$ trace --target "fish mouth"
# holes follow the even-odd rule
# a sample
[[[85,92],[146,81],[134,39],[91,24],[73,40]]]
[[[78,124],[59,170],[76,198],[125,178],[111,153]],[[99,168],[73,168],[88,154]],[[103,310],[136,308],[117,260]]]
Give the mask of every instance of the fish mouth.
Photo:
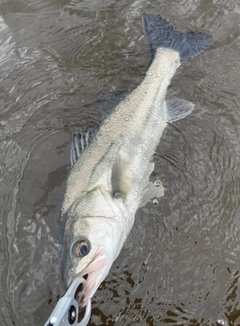
[[[84,285],[83,293],[83,297],[80,304],[81,307],[84,307],[92,297],[94,295],[102,281],[104,280],[108,273],[110,268],[108,267],[109,265],[109,260],[105,251],[101,249],[91,262],[79,275],[79,276],[83,277],[86,281]]]

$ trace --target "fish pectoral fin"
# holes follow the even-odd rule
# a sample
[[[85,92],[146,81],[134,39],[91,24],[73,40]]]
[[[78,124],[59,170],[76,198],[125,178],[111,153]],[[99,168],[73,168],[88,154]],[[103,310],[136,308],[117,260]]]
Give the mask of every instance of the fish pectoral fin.
[[[93,139],[98,131],[99,127],[95,126],[97,127],[81,128],[80,128],[75,132],[72,135],[70,147],[70,155],[71,167],[73,167],[73,166],[86,148],[90,145]]]
[[[194,104],[190,102],[180,99],[177,98],[173,96],[171,97],[167,97],[165,101],[166,101],[166,109],[167,121],[170,122],[176,121],[181,119],[185,117],[191,113],[194,107]]]
[[[117,105],[127,97],[127,93],[123,92],[101,92],[97,97],[97,103],[99,108],[102,115],[102,120],[104,120],[110,115]]]
[[[129,171],[127,162],[123,159],[120,153],[118,153],[114,162],[112,169],[111,181],[112,189],[112,196],[116,198],[121,198],[125,199],[129,192],[131,179]]]

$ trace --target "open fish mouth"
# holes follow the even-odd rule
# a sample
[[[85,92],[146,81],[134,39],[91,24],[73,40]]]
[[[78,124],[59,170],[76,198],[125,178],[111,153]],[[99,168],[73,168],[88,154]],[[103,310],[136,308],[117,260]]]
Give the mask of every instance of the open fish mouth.
[[[91,262],[79,275],[79,276],[83,277],[86,281],[84,285],[83,293],[83,297],[80,304],[81,307],[84,307],[92,297],[94,295],[102,281],[104,280],[108,273],[111,266],[109,264],[109,260],[105,251],[101,249]]]

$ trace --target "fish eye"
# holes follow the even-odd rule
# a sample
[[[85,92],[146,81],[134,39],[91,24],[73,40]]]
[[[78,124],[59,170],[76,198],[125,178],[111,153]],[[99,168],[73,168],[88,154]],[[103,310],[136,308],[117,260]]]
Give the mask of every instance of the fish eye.
[[[76,257],[81,257],[81,258],[85,256],[90,252],[91,248],[90,242],[86,239],[82,240],[79,240],[74,243],[73,244],[71,250],[72,254]]]

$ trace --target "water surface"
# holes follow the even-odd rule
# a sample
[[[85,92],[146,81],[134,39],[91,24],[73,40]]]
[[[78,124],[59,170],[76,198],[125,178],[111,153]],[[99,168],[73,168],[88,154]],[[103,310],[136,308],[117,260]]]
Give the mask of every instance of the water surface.
[[[214,43],[211,48],[182,66],[174,77],[169,93],[195,103],[195,110],[190,116],[167,127],[154,157],[156,164],[151,180],[161,180],[166,190],[158,204],[148,203],[137,212],[135,225],[108,277],[93,298],[91,325],[240,325],[239,255],[240,245],[240,129],[239,91],[240,79],[240,2],[231,0],[152,1],[50,0],[0,0],[0,204],[1,217],[0,268],[0,325],[37,326],[43,325],[63,292],[59,274],[59,233],[56,219],[62,190],[69,170],[69,140],[72,132],[81,126],[95,125],[102,118],[95,101],[100,91],[121,91],[130,92],[140,83],[149,64],[150,56],[148,44],[142,28],[142,14],[147,13],[158,13],[180,31],[198,30],[213,35]]]

